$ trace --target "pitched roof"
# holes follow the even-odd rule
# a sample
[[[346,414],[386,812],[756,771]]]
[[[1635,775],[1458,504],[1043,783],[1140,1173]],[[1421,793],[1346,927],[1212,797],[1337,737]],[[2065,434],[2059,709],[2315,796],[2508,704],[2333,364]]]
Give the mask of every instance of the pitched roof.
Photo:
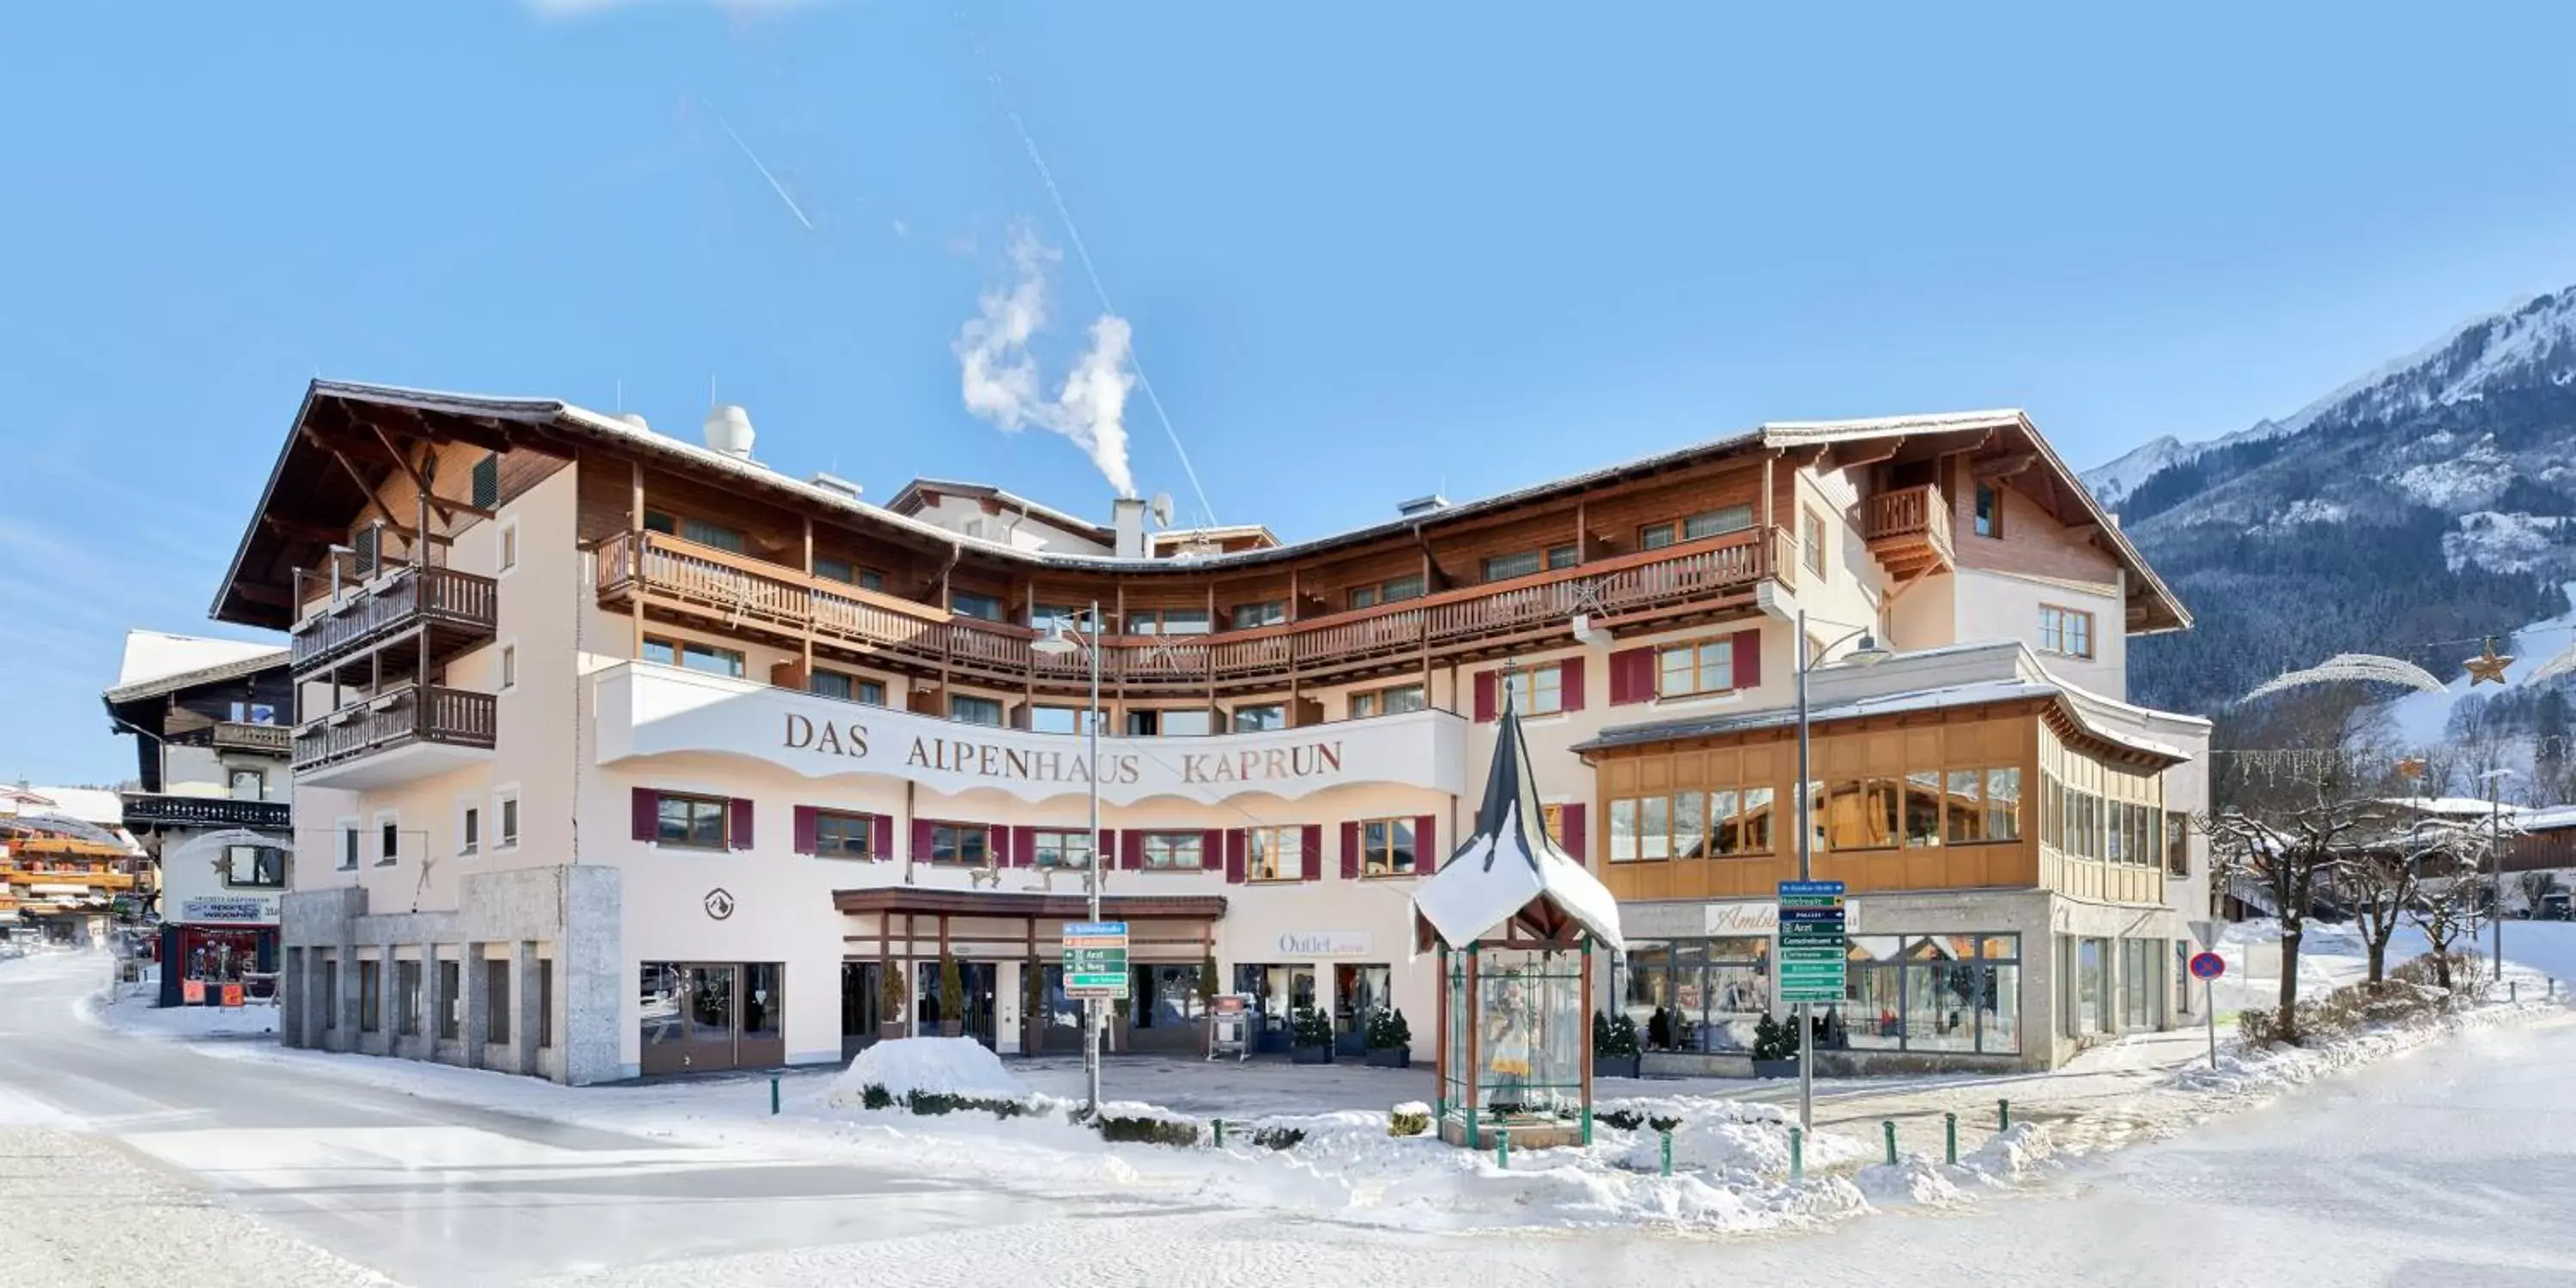
[[[118,703],[158,696],[202,685],[241,677],[288,665],[288,649],[278,645],[177,635],[141,630],[129,631],[117,685],[104,692],[107,702]]]
[[[1477,832],[1460,845],[1437,872],[1417,884],[1411,899],[1418,926],[1454,948],[1476,942],[1517,921],[1538,921],[1542,929],[1579,928],[1612,950],[1625,948],[1616,901],[1601,881],[1548,837],[1518,715],[1506,693],[1484,799],[1477,816]]]

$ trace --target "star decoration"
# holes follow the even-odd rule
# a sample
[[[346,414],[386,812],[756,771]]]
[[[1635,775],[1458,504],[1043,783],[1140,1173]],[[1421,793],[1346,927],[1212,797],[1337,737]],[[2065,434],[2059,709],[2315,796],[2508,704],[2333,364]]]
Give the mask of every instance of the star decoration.
[[[2494,637],[2486,637],[2482,656],[2465,660],[2463,664],[2470,676],[2470,687],[2489,680],[2501,685],[2508,684],[2505,671],[2515,659],[2512,655],[2500,655],[2496,652]]]

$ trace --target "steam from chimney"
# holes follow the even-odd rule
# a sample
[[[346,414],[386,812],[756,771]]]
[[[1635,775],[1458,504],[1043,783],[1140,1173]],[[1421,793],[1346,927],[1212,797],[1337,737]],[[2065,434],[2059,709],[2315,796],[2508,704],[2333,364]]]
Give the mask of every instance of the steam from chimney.
[[[1087,454],[1121,498],[1135,496],[1123,418],[1126,399],[1135,379],[1130,368],[1131,327],[1124,319],[1105,313],[1089,327],[1090,346],[1073,366],[1054,401],[1043,398],[1037,364],[1027,345],[1046,326],[1047,267],[1061,258],[1060,252],[1039,242],[1025,226],[1014,231],[1010,254],[1017,276],[1008,290],[988,290],[979,297],[979,315],[965,323],[952,347],[961,364],[963,403],[969,412],[1012,434],[1032,425],[1066,437]]]

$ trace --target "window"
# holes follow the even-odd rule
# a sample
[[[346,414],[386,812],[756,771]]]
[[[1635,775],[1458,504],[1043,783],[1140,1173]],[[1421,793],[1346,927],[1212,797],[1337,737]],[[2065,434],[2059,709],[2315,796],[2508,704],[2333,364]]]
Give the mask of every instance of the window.
[[[1000,727],[1004,722],[1004,710],[1002,702],[997,699],[963,694],[952,694],[950,700],[949,716],[953,721]]]
[[[1246,836],[1246,881],[1258,882],[1293,881],[1303,879],[1303,862],[1302,829],[1294,826],[1248,829]]]
[[[358,867],[361,836],[359,824],[355,819],[345,819],[338,822],[337,827],[339,838],[339,867],[344,870],[352,870]]]
[[[1975,488],[1974,501],[1975,508],[1973,530],[1976,536],[1999,539],[2002,535],[2002,506],[1998,487],[1990,483],[1978,483]]]
[[[1426,709],[1427,703],[1424,686],[1417,683],[1352,693],[1350,697],[1350,717],[1354,719],[1417,712]]]
[[[1579,562],[1579,551],[1573,543],[1549,547],[1546,553],[1546,565],[1549,570],[1560,570],[1575,567]]]
[[[510,962],[505,958],[485,958],[483,963],[486,1028],[484,1039],[488,1044],[505,1045],[510,1041],[512,1000],[510,993]]]
[[[420,1033],[422,973],[422,964],[419,960],[406,959],[396,961],[396,1029],[400,1036],[416,1036]]]
[[[1802,558],[1805,568],[1811,573],[1821,576],[1826,572],[1828,557],[1826,545],[1828,538],[1824,518],[1812,509],[1802,509],[1801,530]]]
[[[537,1032],[537,1045],[541,1050],[553,1047],[554,1026],[552,1022],[554,989],[554,962],[550,957],[537,960],[538,979],[536,1012]]]
[[[1680,541],[1693,541],[1743,530],[1753,526],[1753,509],[1751,505],[1743,504],[1691,515],[1677,522],[1669,521],[1643,526],[1639,531],[1640,549],[1655,549],[1673,545]]]
[[[498,534],[498,567],[500,572],[507,573],[517,566],[519,553],[518,544],[519,530],[517,522],[513,520],[500,526]]]
[[[1752,794],[1729,791],[1714,793],[1693,790],[1610,802],[1610,862],[1657,861],[1674,858],[1697,859],[1711,855],[1711,807],[1716,804],[1723,824],[1726,814],[1741,811],[1741,799]],[[1763,823],[1763,841],[1767,849],[1767,818]],[[1741,816],[1737,820],[1737,836],[1743,837]],[[1767,789],[1761,793],[1767,805]]]
[[[1542,557],[1539,551],[1533,550],[1488,557],[1483,562],[1483,580],[1490,582],[1506,580],[1539,572],[1542,566]]]
[[[954,614],[998,622],[1004,620],[1002,603],[998,597],[978,592],[963,590],[952,590],[950,597],[951,610]]]
[[[2168,875],[2187,878],[2190,874],[2189,853],[2187,839],[2188,813],[2170,810],[2165,816],[2165,852]]]
[[[382,962],[377,960],[361,960],[358,964],[359,1012],[359,1030],[363,1033],[378,1032],[381,1026]]]
[[[233,768],[228,771],[229,793],[231,799],[238,801],[259,801],[264,799],[266,782],[264,772],[255,768]]]
[[[1639,531],[1639,545],[1641,549],[1657,549],[1673,545],[1676,539],[1677,525],[1669,521],[1641,527]]]
[[[1514,709],[1526,716],[1554,714],[1562,711],[1561,669],[1554,663],[1502,674],[1502,687],[1509,693]]]
[[[1419,574],[1410,574],[1373,585],[1354,587],[1349,592],[1350,608],[1362,609],[1421,597],[1424,593],[1424,578]]]
[[[1891,848],[1897,844],[1900,795],[1894,777],[1869,777],[1831,782],[1826,798],[1829,844],[1837,850]]]
[[[668,846],[720,850],[726,847],[730,802],[726,799],[663,793],[658,796],[657,843]]]
[[[233,723],[272,725],[276,723],[276,708],[273,704],[234,700],[229,705],[228,719]]]
[[[463,808],[460,815],[459,852],[462,856],[476,854],[480,847],[480,831],[481,813],[479,808],[470,805]]]
[[[1205,708],[1167,709],[1131,709],[1128,713],[1128,735],[1133,736],[1202,736],[1214,732],[1214,718]]]
[[[873,592],[882,592],[884,588],[883,574],[875,569],[861,568],[858,573],[857,582],[861,589]]]
[[[1886,1050],[2010,1053],[2019,1051],[2019,985],[2018,936],[2009,934],[1958,935],[1852,935],[1847,971],[1847,1003],[1830,1023],[1823,1045]]]
[[[227,847],[225,882],[229,887],[270,889],[283,888],[286,883],[286,852],[280,847],[236,845]]]
[[[437,1039],[444,1041],[458,1040],[460,1029],[461,994],[461,963],[453,958],[438,960],[436,977],[437,981],[434,1008]]]
[[[691,518],[681,520],[680,534],[685,540],[738,554],[746,553],[746,543],[744,535],[740,530]]]
[[[1133,610],[1127,614],[1127,633],[1139,635],[1208,634],[1211,628],[1206,609],[1163,609]]]
[[[1205,866],[1205,834],[1193,832],[1156,832],[1144,834],[1141,839],[1141,855],[1143,868],[1150,870],[1199,870]]]
[[[1235,605],[1232,609],[1232,622],[1235,629],[1252,629],[1283,624],[1288,620],[1285,600]]]
[[[1236,707],[1232,712],[1234,732],[1252,732],[1285,728],[1287,724],[1285,705],[1276,703]]]
[[[1094,857],[1094,838],[1090,832],[1079,830],[1039,830],[1034,832],[1031,844],[1034,864],[1039,868],[1080,870],[1090,868]]]
[[[1364,877],[1410,876],[1416,869],[1414,821],[1410,819],[1377,819],[1361,822],[1359,829],[1361,849],[1361,872]]]
[[[378,866],[391,865],[397,861],[400,841],[398,816],[389,810],[377,815],[379,853]]]
[[[2043,604],[2039,611],[2039,648],[2044,652],[2079,658],[2093,658],[2093,615],[2089,612]]]
[[[935,865],[982,867],[992,866],[996,853],[990,826],[976,824],[936,823],[930,826],[931,853],[928,860]]]
[[[519,797],[515,787],[495,791],[495,806],[498,822],[498,832],[495,848],[501,850],[515,847],[519,839]]]
[[[745,657],[741,651],[694,641],[685,642],[647,636],[645,640],[644,661],[742,679],[746,675]]]
[[[1712,824],[1710,850],[1713,855],[1728,856],[1771,853],[1773,846],[1773,789],[1769,787],[1744,787],[1710,793]]]
[[[808,676],[809,692],[821,696],[877,706],[885,705],[885,687],[881,681],[818,668]]]
[[[1657,694],[1662,698],[1733,690],[1732,637],[1726,636],[1661,649],[1658,653]]]
[[[515,687],[517,673],[515,644],[504,644],[500,650],[499,665],[499,687],[505,691]]]
[[[873,816],[860,813],[817,810],[814,815],[814,853],[821,857],[865,860],[877,857],[872,853]]]
[[[813,561],[814,576],[846,584],[856,584],[858,580],[857,570],[851,560],[835,557],[817,555]]]
[[[339,962],[335,960],[323,960],[321,967],[322,1027],[325,1032],[337,1032],[340,1007],[338,1000]]]
[[[1030,708],[1031,729],[1036,732],[1070,734],[1081,732],[1084,711],[1080,708],[1041,705]]]

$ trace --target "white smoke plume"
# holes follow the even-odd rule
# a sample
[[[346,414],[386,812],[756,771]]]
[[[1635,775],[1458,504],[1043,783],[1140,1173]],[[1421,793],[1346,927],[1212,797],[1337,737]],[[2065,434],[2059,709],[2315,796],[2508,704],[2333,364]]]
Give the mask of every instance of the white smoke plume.
[[[1131,327],[1124,319],[1105,313],[1089,328],[1090,346],[1072,367],[1054,400],[1045,399],[1037,363],[1028,346],[1047,324],[1047,271],[1062,256],[1023,227],[1015,231],[1010,252],[1017,278],[1007,290],[989,290],[980,295],[978,316],[965,323],[952,347],[960,363],[965,409],[1010,433],[1034,426],[1062,435],[1082,449],[1122,498],[1135,495],[1123,418],[1127,396],[1135,381],[1130,362]]]

